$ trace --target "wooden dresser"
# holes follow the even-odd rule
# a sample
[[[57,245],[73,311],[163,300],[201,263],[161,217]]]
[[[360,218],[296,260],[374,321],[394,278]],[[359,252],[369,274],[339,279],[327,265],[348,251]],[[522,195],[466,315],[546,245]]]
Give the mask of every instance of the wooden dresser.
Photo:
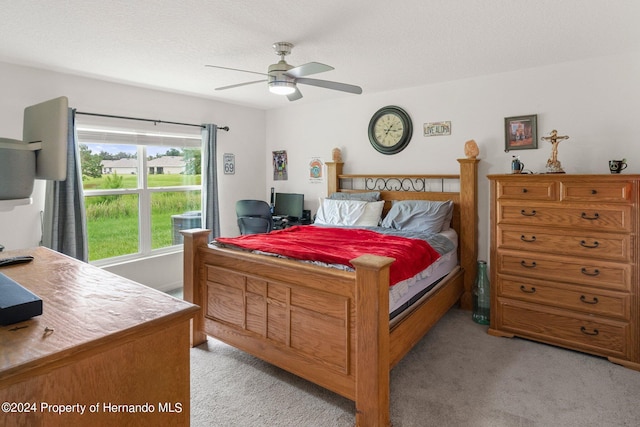
[[[639,256],[639,203],[640,175],[525,175],[488,175],[491,185],[491,321],[489,333],[497,336],[522,337],[606,357],[611,361],[640,371]]]
[[[189,338],[190,320],[200,308],[160,292],[50,250],[41,248],[3,252],[1,257],[32,255],[35,259],[31,263],[2,267],[0,271],[43,299],[43,314],[23,322],[0,327],[0,425],[56,427],[79,426],[188,426],[190,421],[190,357]]]

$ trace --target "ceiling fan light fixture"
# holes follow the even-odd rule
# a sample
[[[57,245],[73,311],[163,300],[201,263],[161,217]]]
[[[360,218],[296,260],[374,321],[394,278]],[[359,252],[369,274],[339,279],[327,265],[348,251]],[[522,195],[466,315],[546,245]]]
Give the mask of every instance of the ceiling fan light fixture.
[[[278,42],[273,44],[273,48],[280,59],[277,63],[269,65],[267,74],[263,73],[226,67],[211,65],[206,65],[209,67],[245,72],[267,76],[267,80],[252,81],[215,88],[215,90],[223,90],[267,81],[270,93],[286,96],[291,101],[295,101],[303,98],[302,94],[297,87],[297,83],[356,94],[361,94],[363,89],[358,86],[335,82],[308,78],[307,76],[332,70],[335,68],[324,64],[316,62],[311,62],[294,67],[286,62],[284,58],[291,53],[293,44],[286,42]]]
[[[268,83],[270,92],[279,95],[288,95],[292,94],[296,91],[296,87],[294,82],[288,81],[279,81],[275,80]]]

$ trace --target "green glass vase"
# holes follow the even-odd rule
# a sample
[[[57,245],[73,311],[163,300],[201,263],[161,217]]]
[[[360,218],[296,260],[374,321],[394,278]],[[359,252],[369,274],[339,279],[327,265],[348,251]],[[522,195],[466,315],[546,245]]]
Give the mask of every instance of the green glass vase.
[[[473,289],[473,310],[472,319],[477,323],[485,325],[489,325],[490,321],[490,284],[487,272],[487,266],[486,262],[481,260],[477,262],[477,273]]]

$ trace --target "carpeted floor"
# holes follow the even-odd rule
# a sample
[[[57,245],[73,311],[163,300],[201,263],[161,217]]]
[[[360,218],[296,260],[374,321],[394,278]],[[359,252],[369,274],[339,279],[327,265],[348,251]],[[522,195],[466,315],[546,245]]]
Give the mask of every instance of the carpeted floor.
[[[391,419],[394,427],[491,426],[640,426],[640,373],[613,364],[601,358],[520,339],[497,338],[486,334],[486,328],[471,321],[469,312],[453,308],[391,372]],[[210,338],[208,342],[191,350],[191,419],[193,427],[241,426],[352,427],[355,419],[355,406],[352,402]]]

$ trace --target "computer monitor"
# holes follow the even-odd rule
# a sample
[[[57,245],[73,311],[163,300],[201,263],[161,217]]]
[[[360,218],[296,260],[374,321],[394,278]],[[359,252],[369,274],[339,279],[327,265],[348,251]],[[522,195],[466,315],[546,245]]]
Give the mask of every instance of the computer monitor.
[[[278,216],[295,218],[298,219],[302,218],[304,206],[304,194],[290,193],[276,193],[275,198],[274,215]]]

